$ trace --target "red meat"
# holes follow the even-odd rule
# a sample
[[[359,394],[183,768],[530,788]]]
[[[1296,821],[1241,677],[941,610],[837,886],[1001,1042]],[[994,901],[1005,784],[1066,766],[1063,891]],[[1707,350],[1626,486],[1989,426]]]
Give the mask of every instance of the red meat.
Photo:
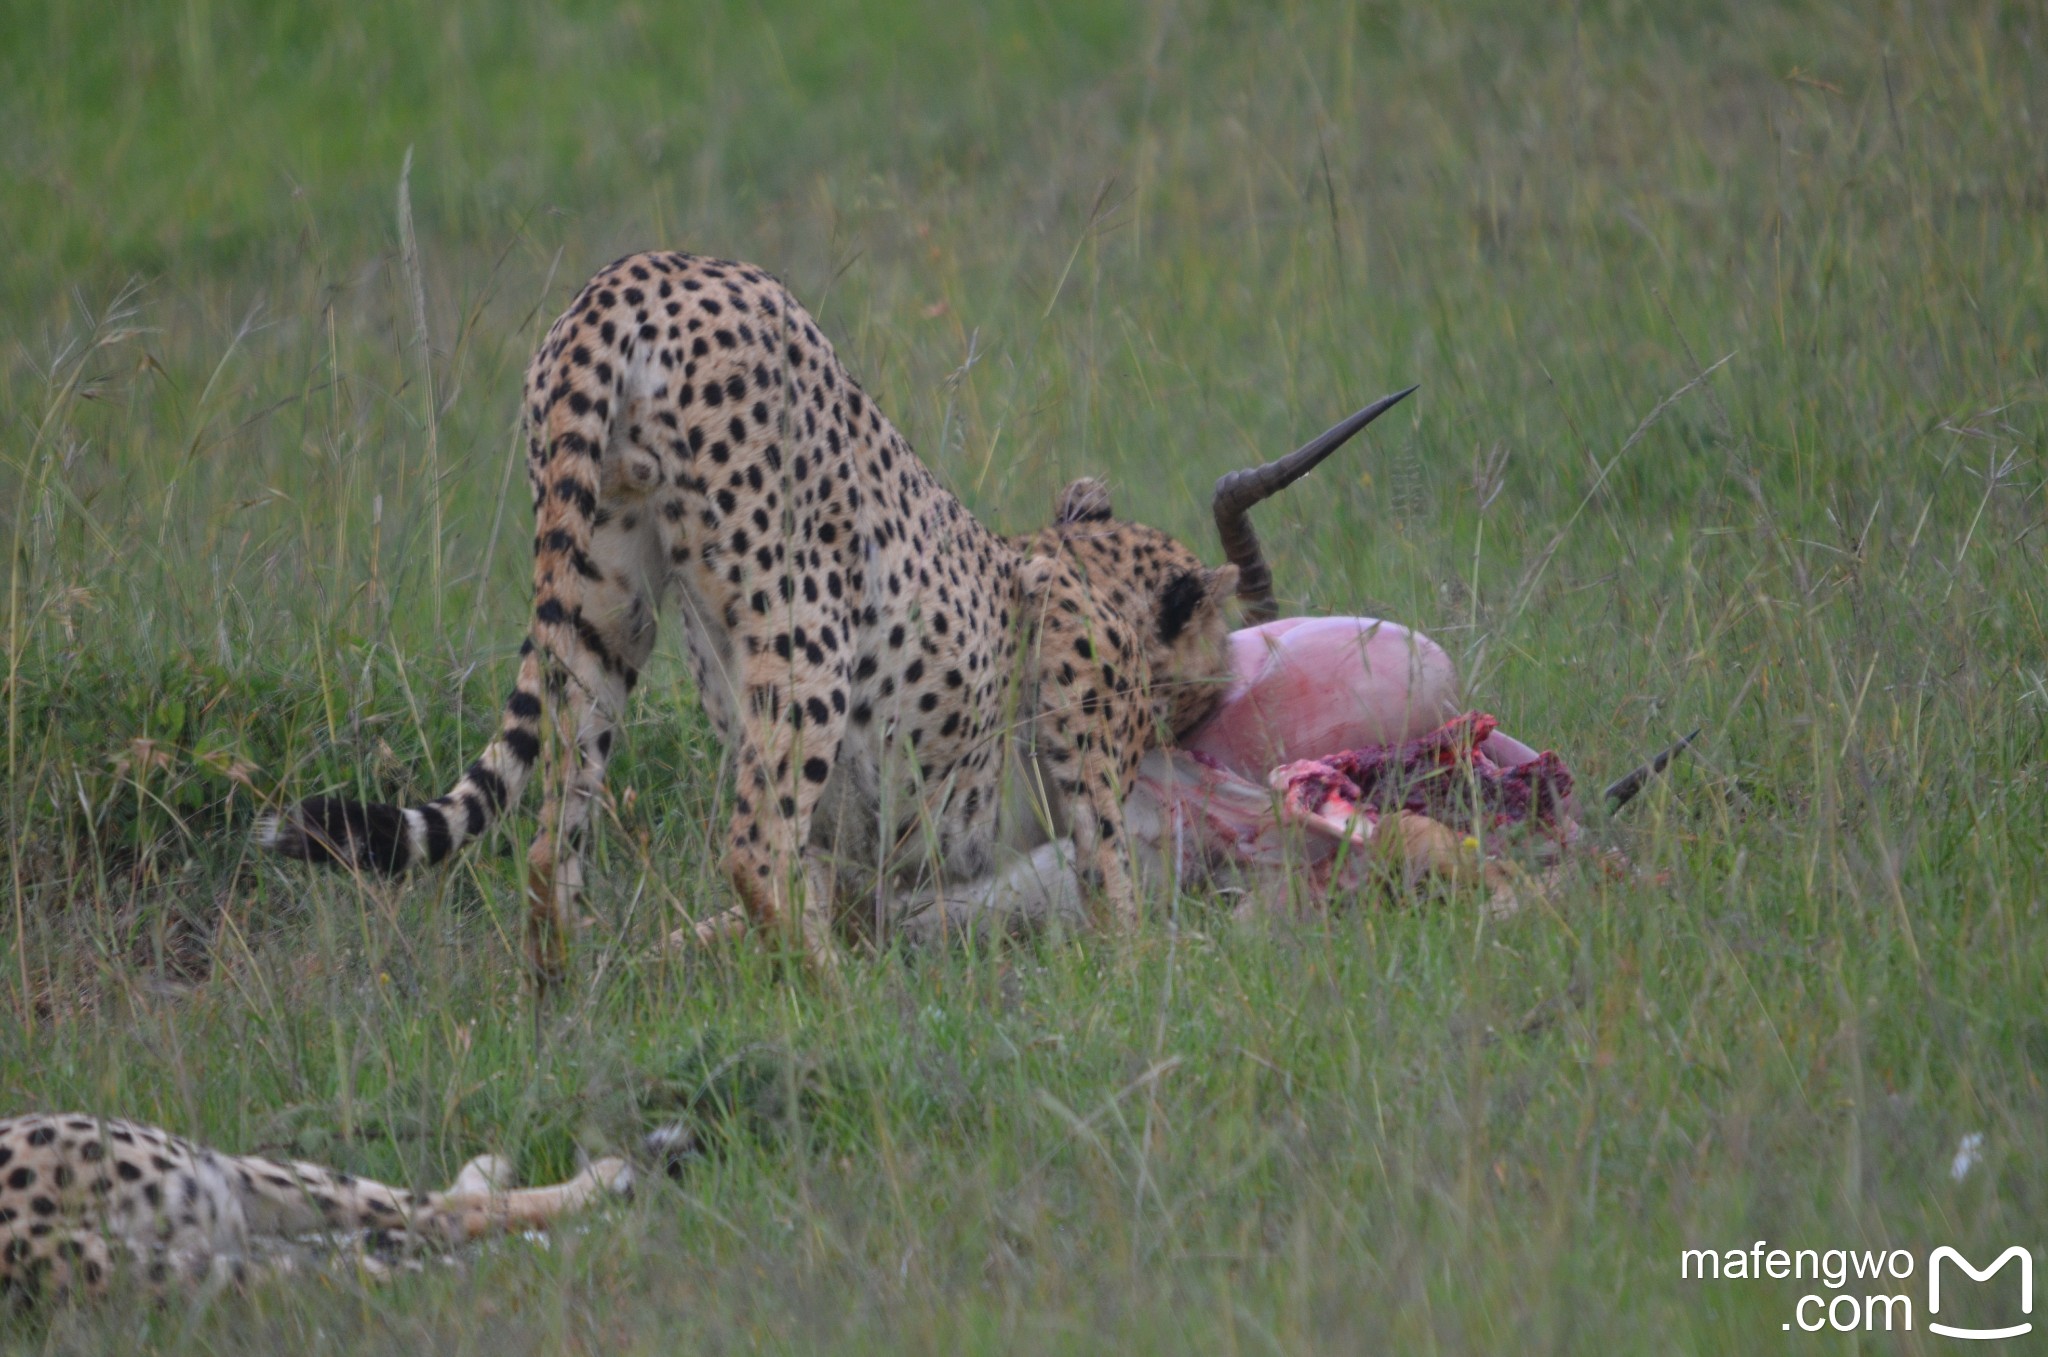
[[[1363,806],[1376,816],[1403,809],[1435,819],[1461,832],[1529,823],[1553,832],[1563,828],[1563,806],[1574,785],[1571,773],[1555,752],[1545,751],[1531,761],[1503,769],[1483,747],[1499,723],[1490,713],[1468,712],[1413,740],[1398,744],[1372,745],[1282,765],[1270,777],[1288,809],[1304,815],[1349,815],[1354,806]]]

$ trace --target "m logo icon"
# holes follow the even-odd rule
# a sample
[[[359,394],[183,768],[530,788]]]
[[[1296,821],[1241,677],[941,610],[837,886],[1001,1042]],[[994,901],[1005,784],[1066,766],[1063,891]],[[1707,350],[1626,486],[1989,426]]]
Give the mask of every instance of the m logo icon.
[[[1980,1270],[1954,1248],[1946,1246],[1937,1247],[1930,1256],[1928,1266],[1928,1297],[1929,1330],[1952,1339],[1993,1340],[2025,1335],[2033,1329],[2030,1321],[2002,1328],[1988,1329],[1953,1327],[1933,1321],[1931,1317],[1939,1312],[1941,1300],[1941,1266],[1944,1259],[1952,1261],[1974,1281],[1986,1281],[2016,1258],[2020,1264],[2021,1286],[2021,1314],[2031,1315],[2033,1295],[2033,1270],[2031,1253],[2025,1246],[2016,1245],[2007,1249],[1987,1268]]]

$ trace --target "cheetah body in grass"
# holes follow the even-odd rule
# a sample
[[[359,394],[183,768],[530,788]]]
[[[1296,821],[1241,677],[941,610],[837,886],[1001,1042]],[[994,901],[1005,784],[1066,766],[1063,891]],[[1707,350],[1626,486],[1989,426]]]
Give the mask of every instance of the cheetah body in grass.
[[[987,871],[996,841],[1034,813],[1072,831],[1077,860],[1093,874],[1117,924],[1137,916],[1120,838],[1122,794],[1147,746],[1206,715],[1227,665],[1224,603],[1236,591],[1236,566],[1210,567],[1164,533],[1115,518],[1101,483],[1079,480],[1062,493],[1051,528],[1015,539],[994,534],[947,491],[847,371],[813,320],[778,281],[753,266],[683,254],[625,257],[594,276],[546,334],[523,388],[536,523],[533,621],[498,734],[449,794],[410,809],[315,796],[265,825],[263,841],[288,855],[384,873],[443,860],[490,824],[542,760],[544,726],[552,725],[554,759],[528,864],[528,952],[543,983],[561,971],[566,924],[582,880],[581,850],[623,707],[651,652],[663,605],[676,604],[697,689],[737,773],[723,867],[748,915],[762,929],[795,928],[812,963],[832,963],[832,905],[884,874],[964,881]],[[1003,781],[1027,765],[1042,795],[1035,812],[1018,810]]]
[[[77,1114],[33,1114],[0,1120],[0,1295],[20,1301],[102,1293],[126,1267],[146,1289],[241,1281],[264,1272],[289,1270],[297,1256],[291,1245],[308,1237],[368,1243],[380,1254],[453,1245],[492,1233],[540,1226],[631,1184],[623,1160],[601,1160],[565,1184],[503,1191],[504,1166],[488,1156],[470,1162],[447,1193],[415,1193],[314,1165],[221,1153],[144,1124]]]

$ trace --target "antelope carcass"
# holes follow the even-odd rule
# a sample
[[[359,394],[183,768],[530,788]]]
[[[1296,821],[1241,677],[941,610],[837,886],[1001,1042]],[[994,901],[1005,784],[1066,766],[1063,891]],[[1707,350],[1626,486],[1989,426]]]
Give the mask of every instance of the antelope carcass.
[[[1373,403],[1285,458],[1225,475],[1216,485],[1212,508],[1226,556],[1240,568],[1239,600],[1252,626],[1233,634],[1230,685],[1214,712],[1177,748],[1148,754],[1125,801],[1126,825],[1139,872],[1152,885],[1237,890],[1247,911],[1315,900],[1380,879],[1436,877],[1483,882],[1496,910],[1512,909],[1526,897],[1530,883],[1504,861],[1486,857],[1487,836],[1514,823],[1561,848],[1578,838],[1576,801],[1563,763],[1497,730],[1489,716],[1462,713],[1456,672],[1446,653],[1426,636],[1394,623],[1359,617],[1278,617],[1272,577],[1248,514],[1255,505],[1301,478],[1371,421],[1412,392],[1413,387]],[[1014,931],[1055,921],[1084,922],[1084,893],[1063,840],[1025,844],[997,873],[967,886],[917,892],[883,904],[879,927],[922,939],[970,929]]]

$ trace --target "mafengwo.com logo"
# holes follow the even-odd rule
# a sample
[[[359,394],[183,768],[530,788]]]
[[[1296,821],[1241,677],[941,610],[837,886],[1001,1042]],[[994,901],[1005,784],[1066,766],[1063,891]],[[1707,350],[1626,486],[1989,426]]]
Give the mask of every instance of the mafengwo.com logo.
[[[1914,1331],[1920,1319],[1929,1333],[1952,1339],[1991,1341],[2022,1337],[2033,1332],[2033,1257],[2027,1246],[2011,1245],[1982,1268],[1955,1247],[1942,1245],[1927,1255],[1924,1268],[1910,1250],[1783,1249],[1759,1240],[1747,1249],[1682,1249],[1681,1280],[1701,1282],[1811,1281],[1815,1288],[1798,1297],[1780,1329],[1807,1333]],[[1924,1297],[1925,1310],[1916,1314],[1915,1296]]]
[[[2020,1315],[2031,1315],[2033,1306],[2033,1259],[2028,1249],[2016,1244],[1998,1256],[1987,1268],[1980,1270],[1954,1248],[1943,1245],[1932,1252],[1928,1264],[1928,1292],[1929,1330],[1947,1337],[1988,1340],[2022,1336],[2032,1331],[2032,1322],[2025,1321],[1999,1328],[1968,1328],[1945,1325],[1930,1318],[1940,1310],[1943,1263],[1952,1262],[1973,1281],[1983,1282],[2003,1270],[2008,1263],[2017,1262],[2020,1281]]]

